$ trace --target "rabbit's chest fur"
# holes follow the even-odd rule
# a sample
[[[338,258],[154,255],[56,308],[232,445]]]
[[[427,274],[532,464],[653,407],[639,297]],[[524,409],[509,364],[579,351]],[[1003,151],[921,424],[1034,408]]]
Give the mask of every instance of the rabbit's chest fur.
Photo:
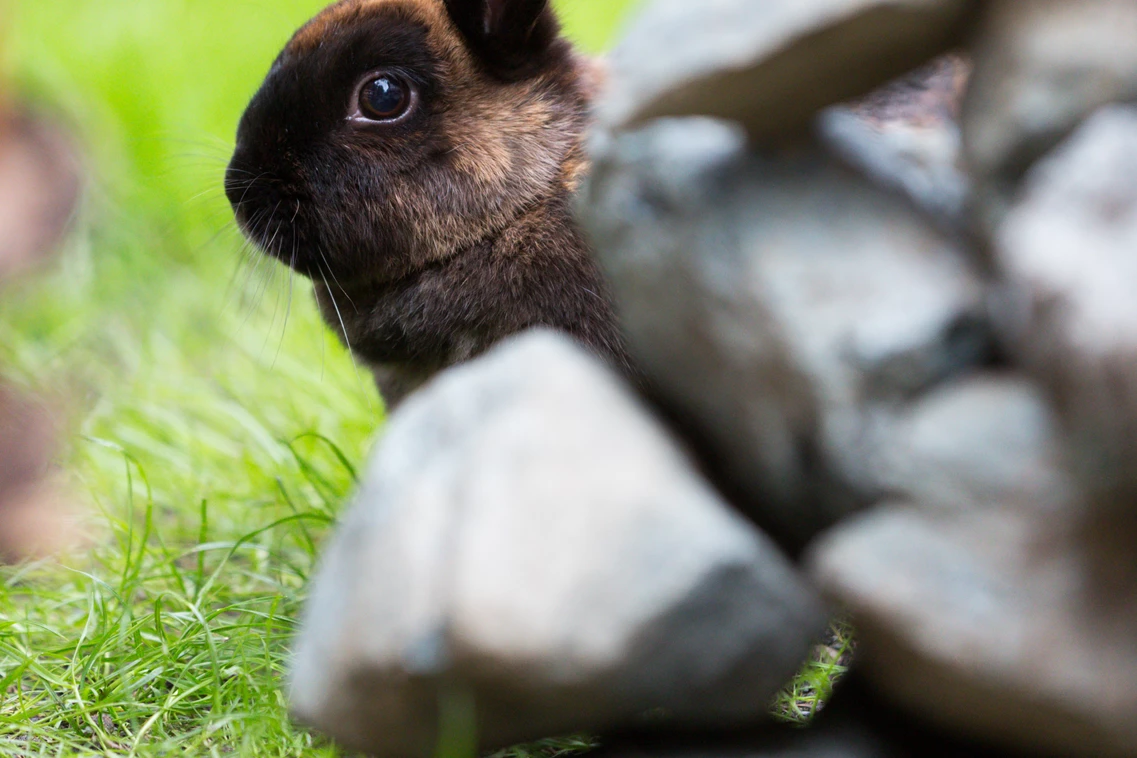
[[[569,194],[565,191],[530,210],[500,234],[461,251],[439,263],[395,281],[342,287],[334,282],[317,282],[316,295],[324,318],[352,350],[373,369],[385,400],[393,404],[439,371],[477,356],[503,338],[531,327],[548,326],[565,332],[622,368],[627,362],[603,281],[587,245],[569,213]]]

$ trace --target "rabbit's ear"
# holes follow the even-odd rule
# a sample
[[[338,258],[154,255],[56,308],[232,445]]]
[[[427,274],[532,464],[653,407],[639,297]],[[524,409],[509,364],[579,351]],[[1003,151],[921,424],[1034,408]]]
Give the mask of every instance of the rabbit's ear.
[[[508,80],[522,79],[542,69],[548,61],[559,33],[559,27],[548,0],[444,0],[450,17],[470,48],[488,70],[497,77]]]

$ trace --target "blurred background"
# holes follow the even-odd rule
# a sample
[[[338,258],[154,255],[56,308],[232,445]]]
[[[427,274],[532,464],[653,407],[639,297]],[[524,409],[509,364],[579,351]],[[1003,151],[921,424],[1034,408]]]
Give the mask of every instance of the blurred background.
[[[68,129],[82,158],[87,192],[61,252],[39,275],[6,286],[0,298],[0,370],[55,410],[69,430],[55,463],[77,505],[83,505],[86,545],[61,563],[28,563],[0,573],[0,755],[124,752],[163,754],[171,748],[284,756],[325,748],[288,724],[279,687],[289,637],[321,536],[352,487],[356,470],[384,416],[374,388],[318,320],[306,283],[247,251],[233,224],[220,184],[239,115],[289,34],[325,4],[319,0],[0,0],[0,102],[22,103]],[[569,34],[591,52],[605,49],[630,0],[564,0],[558,3]]]

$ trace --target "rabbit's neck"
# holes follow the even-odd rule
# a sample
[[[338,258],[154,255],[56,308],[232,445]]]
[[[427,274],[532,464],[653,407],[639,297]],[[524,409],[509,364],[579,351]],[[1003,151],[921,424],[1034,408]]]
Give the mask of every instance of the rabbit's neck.
[[[505,337],[541,325],[566,332],[600,355],[626,368],[628,363],[605,286],[591,252],[570,213],[571,191],[566,181],[555,194],[527,212],[497,236],[461,251],[444,261],[397,281],[368,286],[316,285],[316,295],[325,318],[357,357],[375,369],[384,395],[390,403],[442,369],[477,356]]]

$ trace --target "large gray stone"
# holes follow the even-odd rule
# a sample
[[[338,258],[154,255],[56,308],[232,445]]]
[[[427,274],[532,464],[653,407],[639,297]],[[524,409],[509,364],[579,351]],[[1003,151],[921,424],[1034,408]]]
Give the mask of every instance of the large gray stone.
[[[1012,183],[1038,158],[1072,131],[1085,117],[1106,103],[1137,98],[1137,4],[1129,0],[997,0],[987,3],[974,55],[976,68],[964,110],[963,129],[965,152],[971,168],[983,182]]]
[[[1075,503],[1066,515],[1037,510],[1021,501],[962,514],[901,507],[886,508],[842,524],[811,549],[812,575],[829,597],[851,609],[859,632],[859,668],[894,703],[956,731],[1050,755],[1107,758],[1137,755],[1137,570],[1131,558],[1137,534],[1134,520],[1090,525],[1078,518]]]
[[[408,401],[393,417],[356,501],[331,545],[315,580],[294,663],[290,696],[296,716],[355,748],[380,756],[417,756],[433,750],[447,724],[470,722],[484,746],[497,746],[556,733],[626,725],[650,709],[663,708],[682,724],[749,722],[765,713],[769,699],[794,672],[825,623],[819,604],[775,546],[726,506],[696,474],[686,457],[610,371],[564,338],[540,332],[508,343],[479,360],[448,373]]]
[[[1025,378],[1011,374],[983,373],[964,377],[920,398],[898,413],[886,434],[882,434],[875,467],[885,489],[893,496],[920,503],[922,507],[948,513],[980,510],[1016,503],[1046,514],[1063,513],[1071,501],[1073,488],[1065,469],[1064,451],[1054,414],[1043,393]]]
[[[813,116],[823,108],[857,97],[947,50],[958,38],[975,4],[969,0],[709,0],[657,0],[647,5],[610,56],[611,78],[608,92],[599,108],[601,121],[610,127],[632,126],[663,116],[703,115],[738,120],[757,142],[804,134]]]
[[[1137,565],[1131,560],[1137,532],[1134,516],[1104,518],[1085,507],[1065,467],[1063,437],[1045,394],[1024,377],[1007,373],[983,373],[960,379],[926,395],[897,416],[880,448],[879,472],[897,501],[915,504],[885,508],[840,525],[810,548],[807,563],[818,584],[832,600],[853,612],[859,636],[858,666],[892,702],[954,731],[1016,747],[1054,755],[1121,756],[1137,752]]]
[[[982,360],[986,349],[985,294],[965,255],[900,198],[874,187],[813,148],[763,156],[747,152],[744,134],[718,121],[690,119],[661,121],[641,131],[596,141],[594,174],[584,195],[581,215],[609,275],[633,353],[661,401],[697,435],[704,457],[754,517],[790,541],[800,542],[880,494],[870,462],[877,427],[912,396]]]
[[[1013,353],[1048,390],[1071,436],[1069,448],[1081,483],[1102,502],[1116,501],[1129,508],[1137,491],[1137,298],[1133,297],[1137,274],[1137,107],[1113,106],[1098,112],[1062,146],[1027,175],[1021,200],[994,237],[996,259],[1008,289],[1005,330]]]

